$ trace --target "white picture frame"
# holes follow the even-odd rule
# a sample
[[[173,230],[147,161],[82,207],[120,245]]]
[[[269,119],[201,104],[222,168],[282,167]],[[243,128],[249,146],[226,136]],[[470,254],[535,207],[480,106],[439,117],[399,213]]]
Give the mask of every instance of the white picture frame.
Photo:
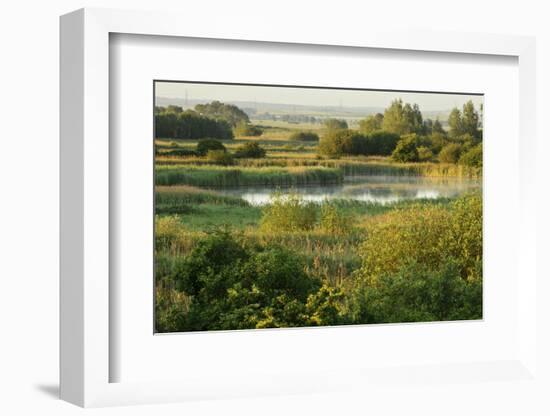
[[[178,381],[136,383],[110,382],[110,366],[116,358],[109,347],[110,302],[109,213],[110,166],[109,145],[109,35],[116,33],[180,37],[275,42],[283,44],[328,45],[339,47],[376,48],[460,54],[502,55],[516,57],[519,63],[519,122],[520,204],[518,253],[518,269],[523,272],[517,295],[518,355],[504,361],[461,364],[445,363],[416,368],[413,375],[433,386],[434,381],[460,381],[480,385],[485,372],[503,373],[509,383],[537,383],[539,379],[536,356],[537,328],[535,249],[535,217],[527,214],[535,211],[533,193],[535,125],[535,42],[533,38],[501,35],[419,32],[367,29],[358,34],[352,31],[333,33],[314,27],[307,31],[291,28],[280,31],[278,27],[267,24],[244,35],[235,32],[232,23],[220,21],[214,26],[207,26],[199,19],[184,19],[176,14],[92,9],[83,9],[61,17],[61,259],[60,352],[61,398],[84,407],[191,400],[198,398],[211,398],[332,391],[382,383],[398,383],[411,378],[411,370],[384,368],[367,371],[334,370],[329,377],[320,379],[318,374],[281,374],[259,382],[236,382],[233,375],[224,375],[215,380],[207,377]]]

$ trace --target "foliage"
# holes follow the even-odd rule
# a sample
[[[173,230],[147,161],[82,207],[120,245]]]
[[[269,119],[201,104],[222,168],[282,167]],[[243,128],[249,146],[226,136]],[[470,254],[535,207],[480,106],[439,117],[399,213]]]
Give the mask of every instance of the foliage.
[[[418,205],[392,211],[366,223],[367,240],[361,245],[360,253],[362,260],[362,266],[359,273],[365,279],[376,279],[383,275],[395,273],[405,265],[415,263],[435,271],[450,258],[454,258],[461,277],[465,279],[479,279],[482,253],[482,210],[481,195],[473,194],[459,198],[448,208],[435,205],[430,206]]]
[[[334,118],[328,118],[323,121],[323,124],[327,132],[330,132],[335,130],[348,129],[348,124],[345,120]]]
[[[206,157],[207,160],[212,163],[227,166],[233,165],[234,163],[233,157],[230,153],[223,150],[208,150]]]
[[[414,133],[423,134],[423,119],[418,105],[413,103],[412,107],[409,103],[403,104],[402,99],[395,99],[385,111],[382,124],[382,129],[388,132],[395,133],[401,135]]]
[[[418,160],[421,162],[428,162],[432,160],[433,158],[433,153],[428,147],[424,146],[419,146],[417,149],[418,156]]]
[[[481,123],[479,113],[476,111],[471,99],[463,105],[462,113],[458,108],[454,108],[451,112],[449,116],[448,122],[450,130],[449,133],[451,137],[459,137],[467,134],[477,139],[481,139],[482,133],[480,129]]]
[[[351,218],[350,218],[342,212],[337,204],[326,200],[321,206],[320,215],[320,228],[335,235],[340,235],[350,233],[352,226]]]
[[[461,145],[456,143],[451,143],[442,148],[439,154],[439,158],[440,162],[447,163],[457,163],[461,155],[463,149]]]
[[[461,278],[455,262],[451,259],[444,261],[436,270],[414,263],[405,265],[392,274],[382,274],[374,284],[361,282],[355,287],[352,300],[353,320],[364,323],[386,323],[419,322],[477,319],[482,319],[482,286],[481,279],[468,281]]]
[[[376,131],[368,135],[367,138],[366,155],[375,155],[386,156],[391,155],[395,148],[400,138],[398,134],[397,134],[381,130],[380,131]]]
[[[319,140],[319,136],[317,133],[309,131],[296,131],[289,136],[289,140],[296,141],[309,141],[318,142]]]
[[[155,137],[183,139],[198,139],[208,137],[224,140],[228,140],[233,138],[233,134],[231,126],[227,121],[220,119],[219,120],[210,118],[191,110],[181,111],[176,111],[160,108],[155,115]]]
[[[261,158],[265,157],[266,152],[264,148],[263,148],[256,142],[249,142],[242,145],[237,148],[235,153],[235,157],[240,158]]]
[[[479,144],[473,147],[467,151],[462,154],[458,162],[462,165],[479,168],[481,168],[483,164],[482,145],[480,142]]]
[[[275,192],[272,197],[269,205],[264,208],[260,226],[263,231],[271,232],[276,231],[296,231],[311,230],[315,225],[317,218],[317,212],[314,204],[305,202],[299,195],[293,192],[285,195],[280,192]]]
[[[306,306],[309,296],[315,293],[321,285],[318,280],[310,278],[304,271],[301,259],[287,250],[276,246],[263,249],[247,246],[243,241],[226,231],[218,231],[199,241],[189,256],[177,265],[170,278],[175,284],[177,289],[191,298],[185,314],[174,313],[173,308],[165,308],[166,312],[161,309],[161,316],[156,320],[166,326],[177,326],[180,331],[303,326],[308,323],[308,312],[313,309],[312,305]],[[319,316],[326,316],[320,311]]]
[[[228,123],[232,127],[237,126],[240,122],[249,123],[249,118],[246,113],[235,105],[227,104],[217,101],[212,101],[211,103],[203,104],[197,104],[195,107],[196,112],[200,114],[216,120],[222,120]]]
[[[408,135],[402,137],[397,144],[394,151],[392,153],[392,159],[398,162],[419,162],[419,154],[417,148],[417,144],[416,135]]]
[[[245,121],[241,119],[233,129],[235,136],[242,137],[261,136],[263,132],[262,129],[252,125]]]
[[[216,150],[225,152],[226,148],[220,141],[212,139],[201,139],[197,144],[196,149],[196,153],[201,156],[205,156],[208,152],[212,150]]]
[[[380,113],[376,113],[378,114],[370,115],[364,119],[359,122],[359,130],[362,134],[369,135],[375,132],[382,130],[382,126],[384,115]]]

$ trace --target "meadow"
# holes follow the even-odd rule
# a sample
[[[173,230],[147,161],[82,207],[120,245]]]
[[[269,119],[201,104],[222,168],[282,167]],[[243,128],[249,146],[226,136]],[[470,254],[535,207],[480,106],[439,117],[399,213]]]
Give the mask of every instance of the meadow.
[[[336,154],[323,152],[321,142],[331,135],[324,123],[255,120],[251,118],[243,127],[234,127],[235,137],[230,139],[156,137],[155,142],[155,226],[156,332],[167,332],[403,322],[482,319],[482,233],[481,166],[445,159],[445,152],[422,161],[417,158],[427,147],[435,155],[437,143],[416,137],[416,160],[406,161],[389,154],[354,154],[355,144],[365,146],[351,129],[343,129],[342,143],[349,138],[352,150]],[[475,145],[449,137],[443,147],[460,143],[462,155],[467,154]],[[469,184],[456,192],[440,193],[446,182]],[[406,178],[424,178],[423,188]],[[405,147],[412,140],[405,134],[399,141]],[[444,182],[437,187],[427,179]]]

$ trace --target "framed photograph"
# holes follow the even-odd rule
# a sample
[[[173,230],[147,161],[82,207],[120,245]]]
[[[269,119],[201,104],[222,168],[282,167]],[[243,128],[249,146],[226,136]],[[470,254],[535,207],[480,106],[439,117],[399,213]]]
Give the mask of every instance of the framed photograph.
[[[81,406],[96,406],[339,391],[384,391],[388,385],[403,392],[418,383],[449,398],[454,392],[440,386],[461,383],[497,396],[500,385],[537,387],[536,282],[532,187],[535,102],[534,39],[504,35],[400,33],[369,29],[359,37],[344,31],[327,40],[324,30],[279,32],[274,26],[242,36],[233,33],[228,23],[207,31],[198,19],[182,27],[178,15],[86,9],[61,17],[61,398]]]

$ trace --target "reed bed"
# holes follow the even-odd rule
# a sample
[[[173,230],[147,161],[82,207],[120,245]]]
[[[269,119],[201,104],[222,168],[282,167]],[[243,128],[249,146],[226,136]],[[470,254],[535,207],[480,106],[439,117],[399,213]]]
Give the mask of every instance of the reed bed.
[[[302,166],[281,168],[275,167],[256,168],[252,167],[228,167],[213,165],[204,166],[198,165],[161,165],[156,167],[156,185],[187,185],[211,188],[217,188],[247,186],[276,186],[325,185],[342,183],[344,177],[342,170],[335,168],[329,168],[320,166],[314,167],[306,167]]]

